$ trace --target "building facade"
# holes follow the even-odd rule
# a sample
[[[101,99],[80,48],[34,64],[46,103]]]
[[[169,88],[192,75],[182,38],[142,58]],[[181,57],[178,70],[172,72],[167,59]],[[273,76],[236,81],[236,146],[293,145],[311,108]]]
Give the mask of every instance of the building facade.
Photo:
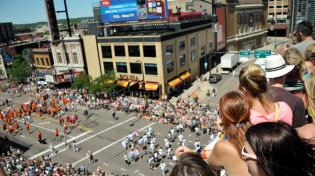
[[[46,75],[53,75],[54,73],[54,71],[53,66],[54,66],[52,54],[50,48],[34,48],[36,49],[32,49],[33,57],[33,62],[35,69],[35,75],[37,79],[46,80]]]
[[[288,20],[289,14],[289,8],[290,0],[269,0],[268,3],[268,16],[269,30],[269,34],[267,35],[281,36],[285,36],[289,25],[289,18]]]
[[[174,23],[176,30],[174,31],[167,30],[159,32],[153,32],[145,34],[141,33],[134,35],[133,34],[109,36],[105,37],[85,36],[83,38],[85,45],[85,49],[87,57],[87,65],[90,75],[94,78],[99,76],[99,74],[103,74],[114,71],[118,80],[118,84],[122,87],[128,87],[131,91],[135,89],[135,95],[139,89],[145,89],[147,94],[151,97],[164,97],[173,93],[179,90],[191,80],[194,79],[209,68],[205,68],[206,62],[210,52],[215,50],[214,37],[211,20],[204,19],[190,23]],[[98,61],[100,67],[95,66]],[[95,44],[90,43],[94,40]],[[163,24],[166,25],[173,25],[171,24]],[[89,42],[88,47],[86,42]]]
[[[225,2],[226,6],[226,17],[227,39],[227,47],[228,51],[237,51],[243,49],[253,49],[264,46],[267,41],[266,41],[268,25],[267,20],[267,4],[262,1],[258,0],[252,1],[249,3],[244,0],[240,0],[239,3],[235,3]]]
[[[295,29],[296,24],[300,22],[300,21],[307,20],[313,23],[313,31],[315,31],[315,14],[314,10],[315,6],[315,1],[313,0],[291,0],[290,16],[289,31],[289,32],[293,33]]]
[[[60,42],[56,43],[56,42],[51,44],[51,49],[52,53],[55,72],[56,74],[53,80],[54,82],[55,83],[72,82],[77,75],[85,71],[85,55],[83,45],[83,41],[81,37],[79,36],[75,36],[71,37],[67,37],[63,38]]]
[[[0,79],[8,78],[7,77],[7,75],[5,66],[2,55],[0,53]]]
[[[15,40],[15,35],[13,25],[12,23],[0,23],[0,43],[9,44],[11,42]]]

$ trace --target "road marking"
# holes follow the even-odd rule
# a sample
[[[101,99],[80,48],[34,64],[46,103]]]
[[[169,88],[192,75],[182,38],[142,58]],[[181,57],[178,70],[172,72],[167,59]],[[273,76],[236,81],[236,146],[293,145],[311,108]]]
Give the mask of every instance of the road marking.
[[[77,136],[74,137],[68,140],[67,141],[68,145],[70,141],[71,143],[72,141],[77,139],[88,134],[89,133],[93,131],[88,131],[83,133],[82,133]],[[50,149],[47,149],[37,154],[32,156],[31,158],[30,156],[30,159],[34,159],[47,153],[50,152]],[[54,146],[55,149],[65,145],[65,143],[63,142],[61,143],[57,144],[59,145]]]
[[[120,123],[110,127],[101,131],[86,138],[80,141],[75,142],[78,144],[79,144],[91,139],[91,138],[95,138],[94,137],[99,135],[110,130],[123,124],[134,119],[135,118],[137,117],[132,117],[134,118],[131,118]],[[58,154],[67,150],[67,148],[65,148],[61,150],[56,154]]]
[[[140,173],[139,172],[139,176],[146,176],[144,174]]]
[[[138,169],[133,172],[136,173],[140,170]]]
[[[49,120],[48,122],[46,122],[38,123],[38,125],[50,124]]]
[[[30,124],[30,126],[33,126],[38,128],[43,129],[47,131],[53,132],[55,131],[48,128],[42,127],[34,124]],[[64,134],[64,133],[59,132],[61,135],[66,136],[72,137],[74,136]],[[16,120],[23,123],[25,123],[21,120]]]
[[[20,137],[25,138],[26,138],[24,135],[20,135]]]
[[[108,121],[110,123],[114,124],[116,122]]]
[[[116,144],[120,142],[125,139],[128,135],[127,135],[123,137],[108,145],[94,152],[93,155],[94,156],[99,153]],[[73,163],[72,166],[74,166],[79,163],[83,161],[88,158],[87,156]],[[155,124],[157,122],[153,122],[148,125],[138,130],[138,131],[142,131],[147,128]]]
[[[120,169],[120,170],[125,171],[127,169],[121,168]]]

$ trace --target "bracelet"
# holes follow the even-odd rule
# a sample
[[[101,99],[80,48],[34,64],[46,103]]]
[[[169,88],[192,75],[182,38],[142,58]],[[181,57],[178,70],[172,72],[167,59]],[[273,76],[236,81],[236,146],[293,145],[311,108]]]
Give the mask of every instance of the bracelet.
[[[201,152],[201,158],[205,160],[206,158],[207,160],[207,150],[205,149],[204,148]]]

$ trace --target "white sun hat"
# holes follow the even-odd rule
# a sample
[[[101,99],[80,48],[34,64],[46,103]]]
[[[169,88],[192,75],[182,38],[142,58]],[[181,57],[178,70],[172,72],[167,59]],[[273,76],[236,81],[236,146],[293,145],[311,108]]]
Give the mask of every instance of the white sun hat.
[[[267,56],[267,57],[265,61],[265,66],[266,78],[275,78],[280,77],[285,75],[294,69],[294,65],[287,65],[287,64],[283,58],[280,54],[275,54],[273,55]]]

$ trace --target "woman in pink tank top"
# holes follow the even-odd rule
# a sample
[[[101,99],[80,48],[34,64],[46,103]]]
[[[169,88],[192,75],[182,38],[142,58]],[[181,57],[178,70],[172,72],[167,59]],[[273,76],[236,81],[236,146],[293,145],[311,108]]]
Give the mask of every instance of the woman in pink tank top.
[[[267,81],[265,71],[259,66],[255,64],[251,64],[242,68],[239,75],[239,80],[240,84],[239,88],[248,98],[252,106],[251,109],[250,122],[254,125],[264,122],[274,122],[281,121],[286,123],[292,126],[292,122],[293,114],[291,108],[284,102],[275,102],[277,103],[272,102],[268,94],[267,85]]]

